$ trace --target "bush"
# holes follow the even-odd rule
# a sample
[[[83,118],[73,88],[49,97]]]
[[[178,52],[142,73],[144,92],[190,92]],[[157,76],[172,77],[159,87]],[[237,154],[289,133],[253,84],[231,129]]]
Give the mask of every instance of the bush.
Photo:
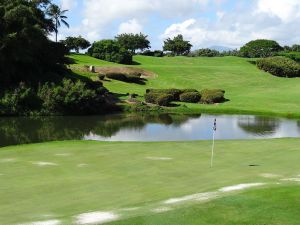
[[[259,40],[250,41],[240,49],[240,52],[241,56],[245,57],[254,58],[258,58],[274,56],[277,52],[282,51],[283,49],[276,41],[270,40],[259,39]]]
[[[155,93],[150,92],[146,93],[144,97],[146,102],[148,103],[157,104],[157,100],[160,95],[159,93]]]
[[[206,89],[200,92],[201,96],[201,103],[208,104],[220,103],[225,101],[225,96],[224,98],[225,91],[220,89],[214,89],[210,90]]]
[[[265,71],[270,73],[273,75],[281,77],[300,77],[300,65],[296,62],[291,59],[285,57],[279,56],[275,57],[272,57],[258,60],[257,63],[258,68]]]
[[[182,95],[183,91],[179,89],[147,89],[146,92],[147,93],[164,94],[171,95],[172,97],[172,101],[179,101],[180,95],[181,93]]]
[[[300,62],[300,52],[280,52],[276,55],[279,56],[283,56],[291,59],[295,61]]]
[[[163,51],[157,50],[153,51],[147,50],[143,52],[140,54],[146,56],[159,57],[163,57],[164,55]]]
[[[198,49],[200,50],[196,50],[190,53],[188,56],[193,57],[215,57],[222,56],[222,55],[219,51],[210,49]]]
[[[117,41],[113,40],[101,40],[103,41],[94,42],[90,49],[89,47],[88,53],[90,56],[103,60],[111,62],[119,63],[124,64],[132,64],[132,55],[129,51],[122,47],[120,45]]]
[[[180,100],[181,102],[196,103],[200,101],[201,97],[200,93],[196,92],[184,92],[186,93],[182,93],[180,96]]]
[[[141,78],[140,75],[141,74],[136,75],[132,75],[131,73],[131,75],[119,73],[110,73],[106,74],[106,76],[107,78],[121,81],[129,83],[134,83],[144,85],[145,83],[145,79]]]
[[[21,84],[15,89],[10,90],[6,90],[3,96],[0,100],[0,114],[5,115],[26,115],[33,111],[38,110],[39,110],[41,102],[41,100],[36,94],[32,88],[28,87],[23,83],[19,83]]]
[[[159,97],[157,99],[157,104],[160,106],[169,106],[173,99],[173,96],[169,94],[161,94],[163,95],[159,95]]]

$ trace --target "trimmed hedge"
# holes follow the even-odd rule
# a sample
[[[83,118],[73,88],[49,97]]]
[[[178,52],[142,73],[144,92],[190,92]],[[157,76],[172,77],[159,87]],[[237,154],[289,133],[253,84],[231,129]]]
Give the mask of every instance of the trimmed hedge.
[[[214,89],[210,90],[206,89],[200,92],[201,96],[201,103],[208,104],[221,103],[225,101],[225,96],[224,98],[225,91],[220,89]]]
[[[150,92],[148,93],[146,93],[144,97],[145,97],[145,101],[149,103],[156,104],[162,106],[166,106],[170,105],[170,104],[173,100],[173,96],[169,94],[154,93]]]
[[[105,75],[107,76],[106,77],[110,79],[117,80],[129,83],[144,84],[145,84],[145,79],[141,78],[139,73],[139,75],[132,75],[117,73],[109,73]]]
[[[166,94],[171,95],[172,95],[172,101],[180,101],[180,96],[182,93],[189,92],[198,92],[197,90],[193,89],[182,89],[184,90],[178,89],[148,89],[147,88],[146,93]]]
[[[292,59],[280,56],[276,56],[278,57],[272,57],[258,60],[257,63],[258,68],[265,71],[270,73],[273,75],[281,77],[300,77],[300,65]]]
[[[180,101],[183,102],[194,103],[198,103],[200,101],[201,97],[200,93],[196,92],[184,92],[186,93],[182,93],[180,96]]]

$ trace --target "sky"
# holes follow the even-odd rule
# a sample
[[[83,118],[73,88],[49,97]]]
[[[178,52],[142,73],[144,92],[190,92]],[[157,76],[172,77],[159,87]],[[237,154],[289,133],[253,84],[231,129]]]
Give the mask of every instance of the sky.
[[[64,9],[68,9],[67,15],[70,28],[61,27],[59,31],[59,39],[63,39],[68,36],[76,36],[80,35],[92,42],[104,39],[110,39],[121,33],[137,33],[141,32],[147,35],[151,43],[152,49],[162,49],[163,41],[167,38],[171,38],[179,34],[183,35],[185,39],[190,41],[194,49],[204,48],[214,46],[224,46],[232,48],[239,48],[250,40],[259,39],[272,39],[277,41],[282,45],[300,44],[300,0],[52,0]]]

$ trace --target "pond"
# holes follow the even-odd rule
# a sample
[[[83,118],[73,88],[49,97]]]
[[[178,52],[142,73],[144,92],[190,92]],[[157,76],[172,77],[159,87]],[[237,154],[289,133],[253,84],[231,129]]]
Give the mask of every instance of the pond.
[[[196,140],[208,140],[212,139],[213,122],[216,117],[217,123],[216,139],[247,139],[270,138],[293,137],[300,137],[300,121],[296,120],[248,115],[210,115],[206,114],[198,115],[187,115],[165,114],[156,115],[142,114],[124,114],[122,115],[98,116],[70,117],[58,117],[26,118],[22,117],[14,118],[0,118],[0,146],[4,146],[51,141],[70,140],[87,140],[110,141],[173,141]]]

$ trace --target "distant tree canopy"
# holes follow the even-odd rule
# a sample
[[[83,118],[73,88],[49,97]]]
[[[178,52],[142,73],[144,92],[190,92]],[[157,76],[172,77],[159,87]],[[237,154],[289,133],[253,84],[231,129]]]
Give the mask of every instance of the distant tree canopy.
[[[82,50],[86,49],[91,46],[90,42],[83,38],[84,37],[78,36],[80,37],[68,37],[64,40],[60,42],[62,43],[67,47],[69,51],[74,50],[75,50],[78,54],[80,49]]]
[[[50,2],[46,0],[37,0],[33,1],[23,0],[0,0],[0,85],[8,85],[15,84],[21,81],[38,82],[45,79],[51,78],[56,71],[62,67],[65,61],[66,48],[61,44],[50,41],[47,37],[51,32],[55,31],[55,26],[52,20],[47,18],[45,13],[45,9]]]
[[[121,47],[118,41],[114,40],[100,40],[102,41],[94,42],[91,47],[90,49],[89,47],[88,53],[90,56],[103,60],[111,62],[119,63],[124,64],[132,64],[132,54],[127,50],[123,47]]]
[[[123,47],[127,50],[131,51],[132,54],[135,54],[136,50],[138,50],[145,51],[143,50],[148,49],[152,46],[150,46],[150,41],[146,38],[148,38],[148,36],[141,33],[137,34],[135,34],[129,33],[131,34],[124,33],[126,34],[121,34],[117,36],[116,35],[116,39],[122,47]]]
[[[259,39],[257,40],[251,41],[249,42],[240,49],[241,56],[245,57],[254,58],[261,58],[266,57],[273,56],[278,52],[283,50],[283,49],[277,42],[272,40]]]
[[[166,41],[165,39],[163,49],[165,51],[170,51],[175,55],[187,55],[190,51],[192,46],[189,41],[186,41],[184,40],[182,35],[178,35],[172,39],[168,38]]]

